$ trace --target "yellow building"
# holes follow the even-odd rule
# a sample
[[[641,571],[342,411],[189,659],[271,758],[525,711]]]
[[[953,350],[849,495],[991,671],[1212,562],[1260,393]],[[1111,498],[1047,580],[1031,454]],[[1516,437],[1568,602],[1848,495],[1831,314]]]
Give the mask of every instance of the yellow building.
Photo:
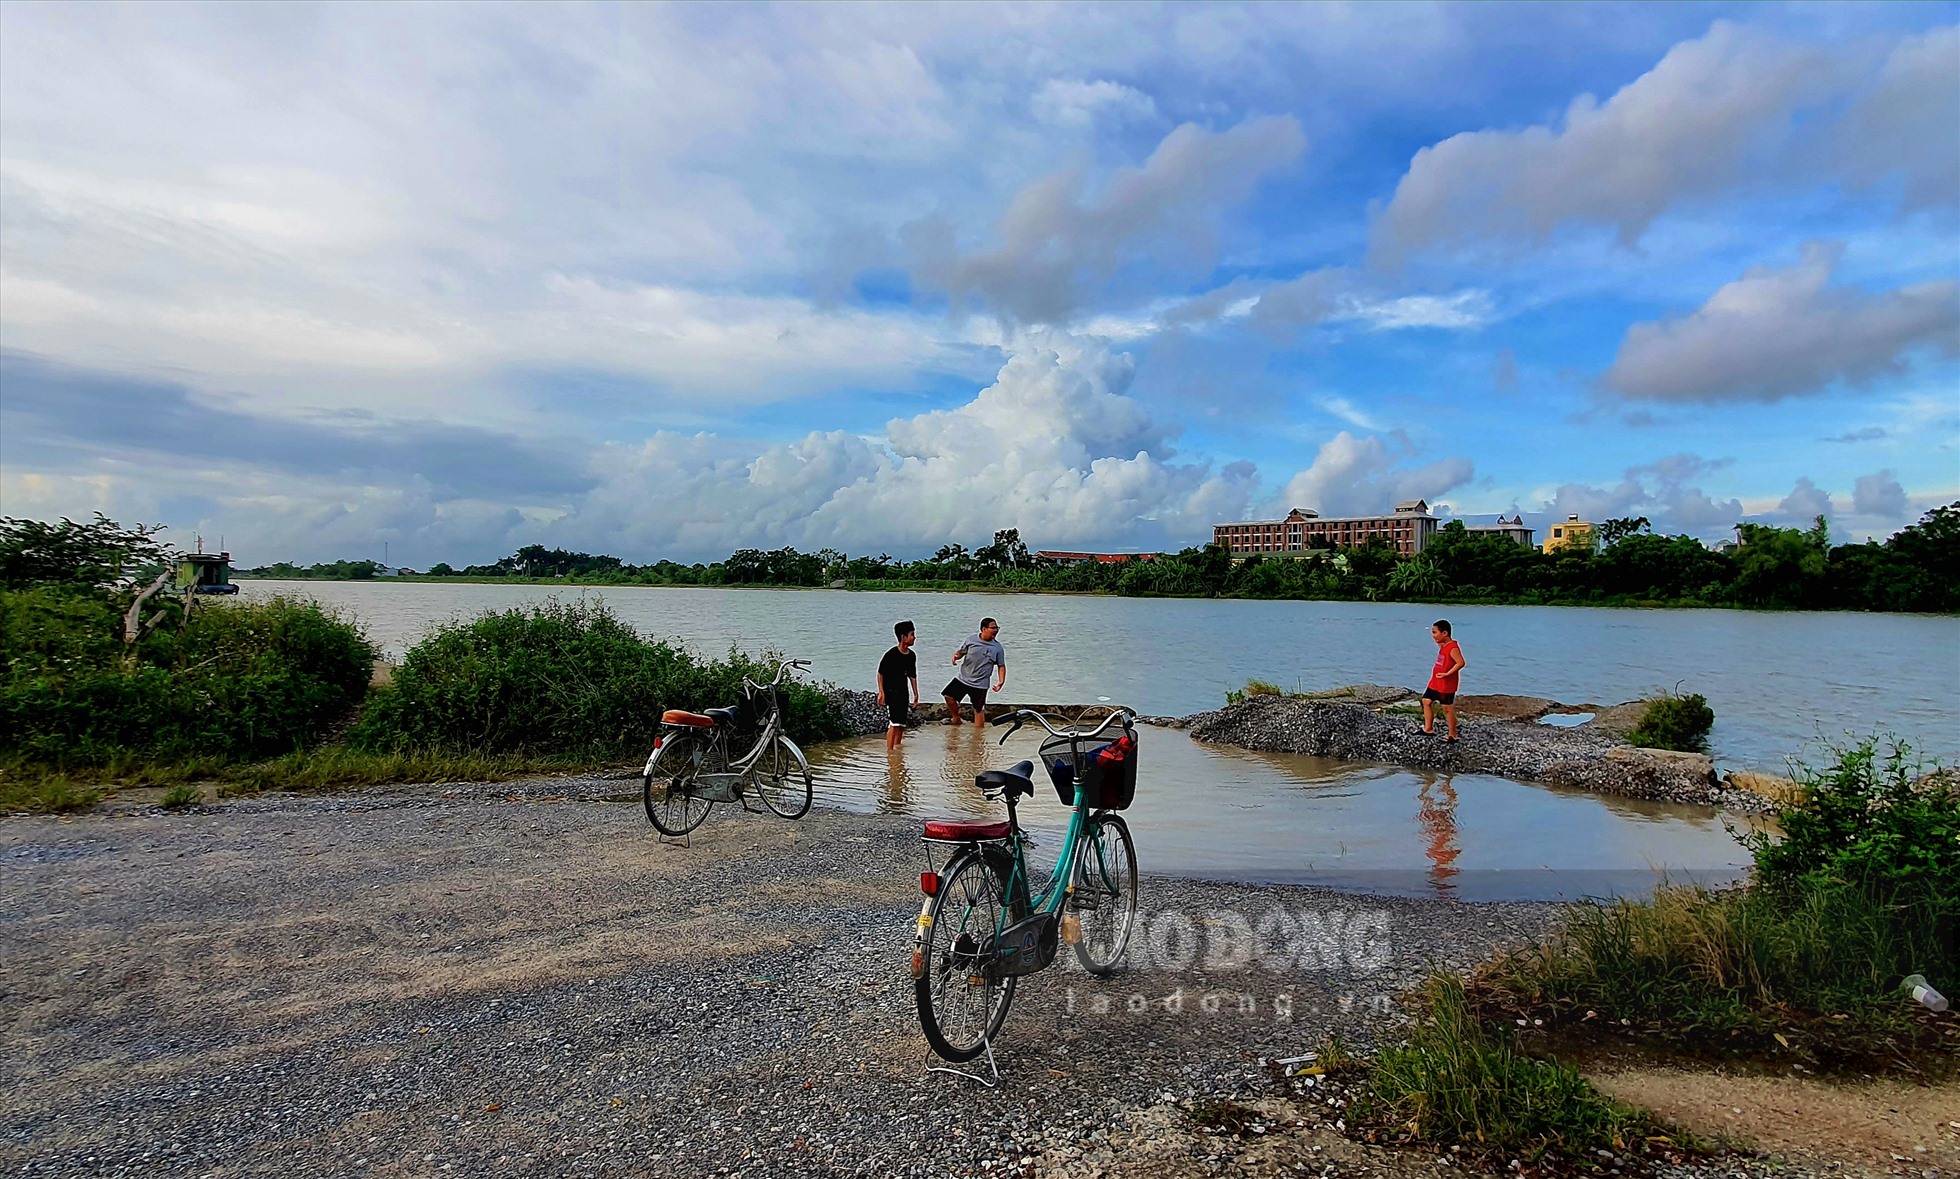
[[[1576,514],[1571,514],[1566,521],[1551,525],[1549,538],[1541,545],[1543,553],[1550,554],[1568,545],[1591,546],[1595,527],[1593,523],[1581,521]]]

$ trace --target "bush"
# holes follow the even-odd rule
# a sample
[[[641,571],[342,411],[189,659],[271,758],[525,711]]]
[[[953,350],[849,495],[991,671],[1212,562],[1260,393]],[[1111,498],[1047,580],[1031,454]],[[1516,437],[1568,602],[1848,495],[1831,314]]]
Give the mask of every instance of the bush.
[[[660,712],[673,707],[697,708],[734,703],[744,674],[767,682],[775,666],[731,652],[726,660],[703,663],[678,646],[646,640],[599,603],[548,603],[490,614],[441,627],[409,651],[389,687],[375,693],[349,740],[355,747],[376,751],[440,748],[499,753],[613,758],[644,755],[656,734]],[[821,740],[843,734],[842,719],[817,688],[794,683],[789,687],[785,726],[797,740]]]
[[[1418,1140],[1467,1144],[1471,1150],[1536,1160],[1549,1152],[1575,1155],[1605,1148],[1623,1149],[1658,1129],[1651,1117],[1601,1096],[1570,1066],[1530,1058],[1514,1050],[1504,1032],[1484,1027],[1473,1013],[1460,978],[1437,972],[1427,981],[1418,1006],[1420,1016],[1406,1044],[1382,1051],[1370,1080],[1369,1097],[1357,1113],[1409,1129]]]
[[[148,635],[125,664],[120,602],[102,593],[42,587],[0,594],[0,751],[57,766],[100,766],[137,752],[155,758],[249,759],[275,755],[311,744],[347,717],[367,689],[375,650],[356,626],[311,604],[280,599],[265,602],[200,602],[187,620]]]
[[[1708,736],[1715,718],[1704,696],[1697,694],[1676,695],[1667,693],[1651,702],[1639,723],[1626,734],[1634,745],[1665,750],[1696,752],[1706,751]]]
[[[1595,1012],[1607,1027],[1626,1019],[1701,1044],[1800,1052],[1820,1068],[1839,1070],[1889,1060],[1925,1041],[1898,989],[1903,977],[1918,972],[1936,980],[1960,976],[1954,936],[1960,921],[1960,804],[1950,787],[1915,777],[1906,749],[1895,745],[1885,757],[1869,742],[1839,754],[1834,766],[1822,772],[1801,771],[1806,800],[1782,813],[1783,838],[1743,836],[1757,860],[1754,887],[1719,893],[1676,886],[1663,887],[1649,900],[1574,906],[1559,934],[1540,946],[1503,955],[1477,972],[1474,991],[1494,1019],[1533,1013],[1555,1024],[1583,1024],[1582,1013]]]

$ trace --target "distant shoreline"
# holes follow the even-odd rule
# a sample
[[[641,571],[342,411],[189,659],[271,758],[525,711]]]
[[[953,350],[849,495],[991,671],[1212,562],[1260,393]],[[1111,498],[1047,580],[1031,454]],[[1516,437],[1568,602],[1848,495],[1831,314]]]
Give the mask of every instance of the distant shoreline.
[[[1360,605],[1403,605],[1652,610],[1715,610],[1740,613],[1815,614],[1837,613],[1913,617],[1956,618],[1960,613],[1860,610],[1841,607],[1789,607],[1710,602],[1694,599],[1658,600],[1626,597],[1588,601],[1537,601],[1492,597],[1363,599],[1326,596],[1268,597],[1237,594],[1154,594],[1128,595],[1102,590],[1063,590],[955,582],[893,582],[877,580],[851,580],[843,585],[793,585],[761,583],[648,582],[632,580],[588,580],[576,577],[489,577],[408,575],[370,578],[309,577],[263,577],[234,573],[236,583],[411,584],[547,586],[602,590],[610,588],[943,593],[1106,598],[1113,600],[1207,600],[1261,602],[1330,602]]]

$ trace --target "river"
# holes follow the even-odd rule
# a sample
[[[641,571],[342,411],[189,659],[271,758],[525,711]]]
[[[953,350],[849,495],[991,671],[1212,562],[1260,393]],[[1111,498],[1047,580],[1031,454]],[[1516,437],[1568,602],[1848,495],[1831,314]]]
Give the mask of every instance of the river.
[[[1823,742],[1884,730],[1949,764],[1960,759],[1960,731],[1951,702],[1960,674],[1960,618],[1913,615],[1473,606],[795,590],[453,584],[382,582],[241,582],[246,596],[307,596],[351,613],[394,660],[434,623],[551,598],[595,597],[649,636],[678,640],[701,654],[773,648],[813,661],[813,677],[868,689],[896,619],[912,619],[918,627],[922,691],[932,699],[948,677],[951,651],[987,616],[998,617],[1010,667],[1005,699],[1080,703],[1107,697],[1149,714],[1183,714],[1221,706],[1225,692],[1254,677],[1310,691],[1361,682],[1422,686],[1435,655],[1427,624],[1448,615],[1466,654],[1463,691],[1551,697],[1569,703],[1613,703],[1673,688],[1705,694],[1717,714],[1711,749],[1724,766],[1783,771],[1787,756],[1821,757]]]

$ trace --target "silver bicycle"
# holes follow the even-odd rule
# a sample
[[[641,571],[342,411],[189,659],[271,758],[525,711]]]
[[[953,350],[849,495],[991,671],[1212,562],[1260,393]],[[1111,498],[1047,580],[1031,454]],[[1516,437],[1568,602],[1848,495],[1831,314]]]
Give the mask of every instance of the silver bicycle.
[[[773,680],[766,684],[743,677],[741,697],[735,705],[696,712],[672,708],[662,715],[662,729],[643,770],[643,800],[649,822],[664,835],[680,838],[699,826],[715,802],[740,802],[748,811],[751,793],[774,813],[788,819],[800,818],[811,805],[813,784],[806,756],[784,731],[787,675],[810,665],[808,660],[783,660]],[[740,757],[733,756],[732,745],[754,731],[754,741]]]

